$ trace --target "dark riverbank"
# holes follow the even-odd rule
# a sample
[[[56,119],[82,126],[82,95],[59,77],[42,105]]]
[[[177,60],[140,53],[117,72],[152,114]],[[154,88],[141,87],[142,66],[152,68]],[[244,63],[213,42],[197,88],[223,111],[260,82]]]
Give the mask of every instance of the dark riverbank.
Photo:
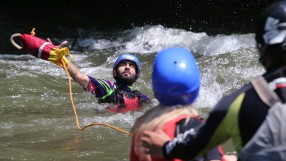
[[[90,0],[80,1],[65,0],[53,1],[41,1],[29,0],[23,1],[9,0],[6,4],[2,4],[0,8],[1,39],[7,41],[11,34],[16,32],[25,33],[29,32],[31,28],[36,27],[42,33],[46,33],[56,35],[60,37],[68,36],[73,37],[73,29],[77,28],[90,29],[94,29],[106,31],[111,31],[114,29],[129,29],[135,26],[152,25],[160,24],[166,27],[176,28],[180,28],[197,32],[206,32],[210,34],[254,33],[255,21],[260,12],[273,1],[245,0],[219,0],[215,1],[207,0],[165,0],[155,1],[147,0],[143,1],[119,0],[98,0],[94,1]],[[7,44],[3,43],[0,47],[3,49],[7,48]]]
[[[16,18],[29,20],[33,22],[45,23],[45,21],[56,22],[72,27],[96,27],[103,30],[113,28],[129,28],[133,26],[141,26],[145,24],[161,24],[170,27],[199,30],[206,28],[216,28],[218,32],[225,32],[229,33],[238,32],[249,32],[253,31],[253,22],[261,11],[273,1],[259,0],[219,0],[215,1],[207,0],[176,0],[165,0],[155,1],[147,0],[143,1],[119,0],[100,0],[94,1],[90,0],[80,1],[65,0],[53,1],[40,1],[30,0],[22,1],[10,0],[1,7],[1,12],[6,12],[5,16],[12,16],[12,18]]]

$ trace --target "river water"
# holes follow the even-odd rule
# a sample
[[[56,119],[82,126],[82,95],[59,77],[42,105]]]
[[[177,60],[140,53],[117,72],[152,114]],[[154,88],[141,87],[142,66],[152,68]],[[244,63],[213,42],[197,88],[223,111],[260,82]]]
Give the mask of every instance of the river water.
[[[153,96],[150,77],[152,69],[152,64],[157,52],[168,47],[184,47],[190,49],[195,54],[201,73],[202,81],[200,95],[195,104],[203,117],[207,118],[208,112],[222,96],[234,91],[252,78],[264,72],[264,68],[257,62],[258,54],[255,45],[253,33],[241,34],[224,34],[220,33],[209,35],[205,32],[198,32],[177,28],[168,28],[160,25],[148,25],[110,31],[100,31],[96,29],[73,28],[69,31],[76,35],[80,35],[76,40],[74,36],[57,37],[55,33],[62,34],[60,26],[56,31],[45,29],[45,33],[41,33],[41,30],[36,28],[36,35],[42,38],[50,37],[55,44],[59,43],[64,40],[68,40],[70,44],[75,42],[71,52],[73,56],[73,62],[83,72],[94,77],[112,80],[112,64],[121,53],[133,53],[141,60],[141,76],[135,84],[136,88],[149,96],[152,100],[152,105],[145,107],[144,111],[120,114],[109,114],[102,112],[107,104],[97,104],[95,97],[83,90],[81,86],[72,81],[73,97],[79,119],[79,124],[83,126],[93,122],[100,122],[112,125],[120,128],[129,131],[135,120],[147,110],[158,103]],[[125,161],[129,159],[130,136],[113,129],[103,126],[93,126],[83,130],[77,129],[75,117],[69,97],[68,78],[63,69],[49,62],[35,58],[27,53],[14,48],[7,48],[7,50],[1,50],[0,57],[0,154],[0,160],[18,160],[87,161],[91,160],[102,161]],[[0,31],[6,36],[4,40],[8,44],[10,34],[21,32],[30,33],[31,28],[22,28],[29,22],[24,22],[18,27],[6,28],[9,32]],[[224,145],[225,152],[233,152],[234,148],[229,142]]]

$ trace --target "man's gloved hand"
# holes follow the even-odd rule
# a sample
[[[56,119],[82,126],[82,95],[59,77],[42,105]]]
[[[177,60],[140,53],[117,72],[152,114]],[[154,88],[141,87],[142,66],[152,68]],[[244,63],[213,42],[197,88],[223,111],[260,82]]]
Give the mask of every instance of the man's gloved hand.
[[[52,49],[49,55],[48,60],[59,66],[63,67],[63,62],[67,68],[69,62],[71,61],[66,58],[66,55],[70,55],[71,56],[69,53],[69,51],[68,47],[65,46],[68,46],[67,41],[65,41],[60,44],[60,45],[54,47],[56,48]],[[51,40],[49,38],[46,40],[52,44]]]
[[[59,66],[64,67],[64,64],[67,68],[69,62],[71,61],[67,59],[66,56],[66,55],[70,55],[66,53],[69,53],[69,49],[66,47],[63,48],[58,48],[52,49],[49,55],[48,60]]]

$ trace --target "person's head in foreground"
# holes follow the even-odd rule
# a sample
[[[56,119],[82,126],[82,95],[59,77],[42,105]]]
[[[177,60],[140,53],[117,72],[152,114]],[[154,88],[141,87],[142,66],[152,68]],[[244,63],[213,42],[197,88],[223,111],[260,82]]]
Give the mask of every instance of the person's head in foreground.
[[[255,38],[257,47],[259,51],[260,55],[259,59],[262,64],[266,69],[268,71],[275,69],[284,65],[286,61],[286,1],[280,1],[273,4],[264,10],[261,16],[258,20]]]
[[[186,49],[182,48],[169,48],[159,52],[154,61],[152,75],[152,84],[155,97],[159,102],[159,105],[151,109],[139,118],[136,121],[131,131],[134,135],[133,136],[130,158],[130,160],[155,160],[149,155],[144,154],[139,138],[144,130],[150,130],[154,131],[158,130],[162,130],[171,137],[173,137],[177,134],[176,130],[181,122],[186,124],[193,118],[200,119],[197,116],[197,112],[192,106],[192,105],[198,96],[200,88],[200,73],[195,59],[192,53]]]

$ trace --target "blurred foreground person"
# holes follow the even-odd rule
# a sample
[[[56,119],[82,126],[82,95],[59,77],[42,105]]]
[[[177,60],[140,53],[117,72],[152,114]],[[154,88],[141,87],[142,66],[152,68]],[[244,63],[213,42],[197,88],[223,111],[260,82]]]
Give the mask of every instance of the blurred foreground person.
[[[142,145],[140,142],[140,138],[145,130],[149,130],[153,131],[162,130],[168,137],[173,138],[182,134],[187,130],[195,131],[193,130],[202,124],[203,120],[198,115],[198,113],[192,104],[196,99],[199,93],[200,85],[200,74],[194,57],[188,50],[181,48],[169,48],[159,52],[155,59],[153,66],[152,78],[153,92],[160,104],[157,106],[151,109],[137,119],[131,131],[133,135],[130,156],[130,161],[163,161],[167,159],[160,159],[144,153]],[[194,161],[222,161],[222,151],[221,147],[215,147],[203,156],[192,160]],[[182,159],[172,159],[178,161]]]

